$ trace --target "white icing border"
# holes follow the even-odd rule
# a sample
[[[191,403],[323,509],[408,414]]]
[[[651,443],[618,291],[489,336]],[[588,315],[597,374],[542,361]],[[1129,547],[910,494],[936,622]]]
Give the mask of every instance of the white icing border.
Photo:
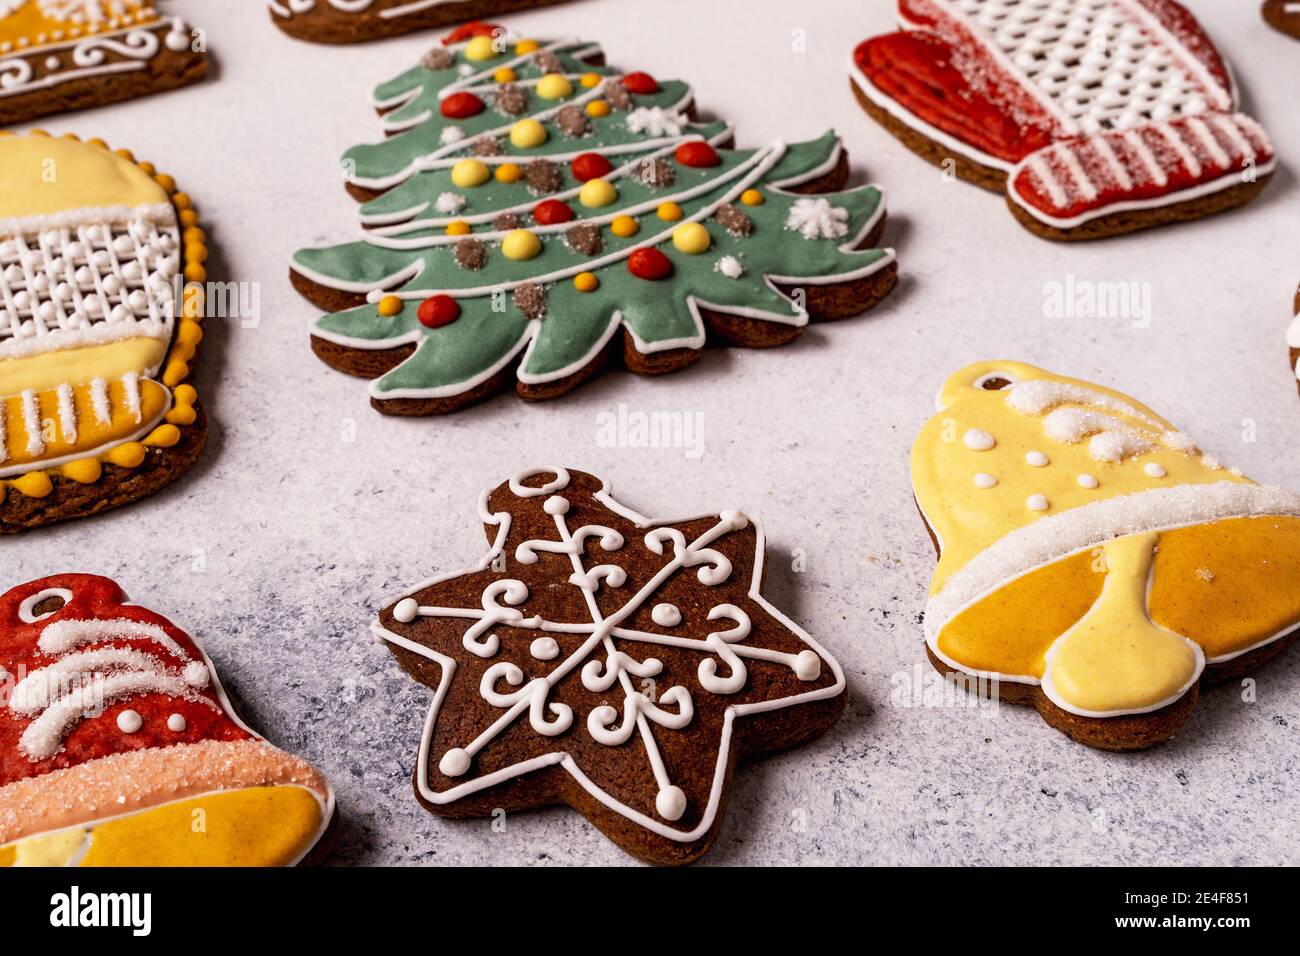
[[[843,693],[847,684],[839,662],[817,642],[760,594],[767,542],[760,521],[750,516],[756,535],[756,558],[748,597],[813,650],[830,667],[836,683],[820,689],[777,700],[731,705],[726,708],[713,780],[708,802],[699,823],[691,832],[673,828],[623,804],[598,788],[567,753],[559,750],[471,780],[439,793],[428,786],[429,761],[438,714],[456,670],[455,660],[384,629],[378,618],[370,626],[375,638],[403,648],[440,665],[440,680],[426,720],[417,760],[416,785],[422,798],[439,806],[549,766],[561,765],[592,798],[639,826],[672,841],[686,843],[701,839],[713,825],[719,809],[728,764],[732,725],[737,717],[782,709],[802,703],[835,697]],[[439,575],[401,593],[399,601],[448,580],[487,569],[498,554],[502,553],[509,533],[511,520],[508,512],[491,513],[486,505],[493,488],[482,491],[478,508],[483,522],[500,527],[491,549],[477,566]],[[593,497],[643,530],[714,516],[708,515],[673,520],[649,519],[619,504],[610,493],[609,481],[602,480],[602,487]],[[550,466],[544,470],[560,475],[565,470]]]

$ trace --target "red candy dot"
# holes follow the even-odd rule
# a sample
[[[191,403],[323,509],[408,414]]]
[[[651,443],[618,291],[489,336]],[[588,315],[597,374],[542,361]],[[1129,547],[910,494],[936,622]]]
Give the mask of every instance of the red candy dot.
[[[612,164],[601,154],[588,152],[578,155],[572,162],[571,166],[574,177],[581,182],[605,176],[613,169]]]
[[[682,144],[676,149],[674,155],[677,162],[683,166],[703,168],[717,166],[720,162],[719,154],[711,145],[702,141],[691,141]]]
[[[451,94],[442,100],[440,109],[443,116],[452,119],[462,119],[474,116],[485,109],[485,103],[474,94],[462,91]]]
[[[461,310],[459,305],[452,297],[440,294],[431,297],[423,301],[418,308],[418,319],[422,325],[431,329],[447,325],[455,321],[459,317]]]
[[[532,211],[532,217],[537,224],[543,226],[569,222],[575,218],[574,212],[568,205],[561,201],[553,199],[548,199],[539,203]]]
[[[649,280],[657,280],[665,278],[673,272],[672,261],[655,247],[636,249],[629,257],[627,263],[628,270],[636,277]]]
[[[658,92],[660,88],[656,80],[648,73],[637,71],[625,75],[621,82],[630,93],[642,95],[652,94]]]
[[[497,24],[476,20],[462,25],[445,36],[441,42],[445,45],[449,45],[467,40],[473,37],[483,35],[491,36],[499,30],[504,30]]]

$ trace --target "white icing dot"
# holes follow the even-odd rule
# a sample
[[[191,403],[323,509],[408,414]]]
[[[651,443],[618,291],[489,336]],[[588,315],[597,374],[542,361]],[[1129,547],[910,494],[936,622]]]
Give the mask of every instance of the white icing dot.
[[[994,475],[987,473],[978,473],[974,475],[974,483],[977,488],[986,489],[993,488],[998,484],[998,480]]]
[[[204,687],[209,683],[210,677],[209,671],[206,665],[199,661],[192,661],[185,665],[183,672],[183,679],[190,685],[194,687]]]
[[[178,713],[173,713],[168,717],[167,724],[168,729],[179,734],[187,729],[188,725],[186,718],[182,715]]]
[[[455,777],[462,775],[469,769],[471,759],[469,754],[462,748],[452,748],[445,753],[439,764],[440,771],[446,776]]]
[[[116,722],[119,729],[124,733],[129,734],[133,734],[137,732],[142,728],[143,720],[140,714],[136,710],[128,709],[121,712],[118,716]]]
[[[1028,497],[1026,503],[1027,507],[1032,511],[1045,511],[1050,507],[1046,497],[1041,494],[1033,494]]]
[[[1098,479],[1090,474],[1085,473],[1079,475],[1077,479],[1078,484],[1083,488],[1091,490],[1096,489],[1099,485]]]
[[[400,623],[409,623],[414,620],[418,613],[418,602],[413,598],[407,598],[398,602],[393,609],[393,617]]]
[[[1026,462],[1033,467],[1045,467],[1051,462],[1046,454],[1038,451],[1030,451],[1025,456]]]
[[[372,289],[366,295],[366,301],[371,304],[377,304],[383,297],[383,292],[378,289]]]
[[[544,510],[549,514],[554,516],[563,515],[567,513],[569,509],[569,504],[568,500],[561,496],[553,495],[544,503]]]
[[[542,637],[533,641],[530,645],[530,655],[537,660],[547,661],[555,659],[561,651],[558,644],[552,637]]]
[[[656,810],[662,818],[672,821],[679,820],[685,811],[687,802],[684,792],[676,785],[663,788],[656,796]]]
[[[1149,462],[1144,467],[1144,472],[1149,476],[1153,478],[1161,478],[1166,477],[1167,473],[1166,469],[1158,463],[1154,462]]]
[[[991,449],[995,446],[996,442],[995,438],[989,433],[983,430],[974,428],[967,431],[963,437],[963,442],[969,449],[977,451],[986,451]]]
[[[794,667],[794,671],[797,678],[804,681],[815,680],[820,675],[821,665],[821,659],[813,650],[805,649],[796,656]]]
[[[671,603],[659,603],[652,609],[651,616],[654,623],[664,627],[673,627],[681,622],[682,616],[679,609]]]

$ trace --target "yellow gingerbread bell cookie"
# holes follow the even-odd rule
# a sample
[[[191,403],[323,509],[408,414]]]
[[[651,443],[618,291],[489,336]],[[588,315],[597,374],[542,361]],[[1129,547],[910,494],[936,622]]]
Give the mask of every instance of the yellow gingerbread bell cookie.
[[[169,176],[99,142],[32,134],[0,136],[0,533],[13,533],[67,518],[96,513],[153,492],[174,480],[198,459],[207,428],[193,387],[185,383],[202,333],[202,288],[207,250],[194,205]]]
[[[925,616],[926,645],[937,668],[998,680],[1003,698],[1034,703],[1049,723],[1083,743],[1119,751],[1147,746],[1170,736],[1190,713],[1201,677],[1236,675],[1284,648],[1300,629],[1300,493],[1259,485],[1218,463],[1150,408],[1118,392],[1020,363],[1000,361],[974,364],[949,377],[937,399],[938,413],[924,426],[912,450],[915,498],[940,551]]]
[[[334,815],[334,794],[324,777],[310,764],[267,743],[236,717],[211,663],[193,638],[164,617],[131,602],[113,581],[92,575],[65,574],[34,581],[0,595],[0,815],[0,866],[285,866],[318,859]]]

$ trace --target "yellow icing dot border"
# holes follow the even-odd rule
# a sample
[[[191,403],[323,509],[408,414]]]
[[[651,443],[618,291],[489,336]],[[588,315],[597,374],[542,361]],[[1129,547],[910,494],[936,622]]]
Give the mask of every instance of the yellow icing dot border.
[[[166,191],[176,212],[181,234],[182,273],[186,281],[182,296],[182,306],[158,380],[172,392],[174,404],[161,423],[140,440],[121,443],[99,455],[25,473],[14,478],[0,479],[0,505],[6,500],[9,488],[27,498],[42,499],[53,493],[56,478],[82,484],[94,484],[102,478],[104,464],[131,470],[139,468],[147,458],[149,449],[168,449],[179,443],[183,436],[180,429],[195,424],[198,392],[186,382],[192,372],[192,365],[203,336],[205,265],[209,255],[205,234],[191,197],[179,189],[172,176],[159,172],[151,162],[137,160],[128,149],[111,150],[150,176]],[[110,151],[105,140],[93,138],[84,141],[86,145]],[[22,135],[50,137],[49,131],[36,128]],[[82,142],[77,135],[68,132],[62,138]],[[12,130],[0,130],[0,137],[17,135]]]

